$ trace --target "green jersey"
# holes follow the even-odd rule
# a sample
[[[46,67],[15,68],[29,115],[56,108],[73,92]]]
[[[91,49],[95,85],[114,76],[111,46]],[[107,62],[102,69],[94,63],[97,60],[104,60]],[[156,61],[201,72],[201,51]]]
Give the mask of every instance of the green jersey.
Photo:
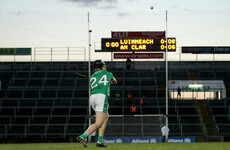
[[[95,72],[90,78],[91,91],[91,95],[94,94],[103,94],[109,96],[110,96],[110,81],[114,79],[114,77],[112,73],[105,70],[99,70]]]

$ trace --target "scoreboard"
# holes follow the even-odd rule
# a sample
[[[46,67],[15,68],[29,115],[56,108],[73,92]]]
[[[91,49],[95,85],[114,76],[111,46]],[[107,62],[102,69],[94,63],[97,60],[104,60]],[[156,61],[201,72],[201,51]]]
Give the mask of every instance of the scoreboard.
[[[117,51],[157,51],[165,51],[166,47],[166,39],[164,38],[102,38],[101,41],[101,50],[104,51],[112,51],[110,52]],[[175,52],[176,50],[176,38],[167,38],[168,47],[168,51]]]

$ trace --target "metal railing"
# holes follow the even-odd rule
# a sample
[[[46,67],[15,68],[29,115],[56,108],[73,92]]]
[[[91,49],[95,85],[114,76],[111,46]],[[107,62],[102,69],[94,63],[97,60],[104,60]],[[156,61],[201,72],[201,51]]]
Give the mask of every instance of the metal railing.
[[[86,48],[84,47],[36,47],[32,49],[31,55],[11,55],[3,56],[5,55],[0,56],[1,63],[2,62],[55,62],[60,61],[58,62],[65,61],[63,62],[80,61],[86,61]]]

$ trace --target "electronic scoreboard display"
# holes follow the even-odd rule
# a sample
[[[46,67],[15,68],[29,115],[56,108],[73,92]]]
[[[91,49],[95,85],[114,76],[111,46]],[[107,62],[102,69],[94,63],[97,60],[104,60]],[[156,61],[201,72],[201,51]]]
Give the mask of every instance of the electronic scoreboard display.
[[[157,51],[165,51],[166,47],[166,39],[164,38],[102,38],[101,41],[101,50],[104,51],[112,51],[110,52],[117,51]],[[176,50],[176,38],[167,38],[168,46],[168,52],[175,52]]]

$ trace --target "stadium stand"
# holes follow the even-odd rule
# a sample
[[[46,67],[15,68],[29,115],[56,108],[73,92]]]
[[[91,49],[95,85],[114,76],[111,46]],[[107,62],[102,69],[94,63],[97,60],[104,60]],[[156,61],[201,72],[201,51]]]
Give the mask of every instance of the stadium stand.
[[[87,75],[88,64],[85,62],[61,62],[5,63],[0,63],[1,68],[0,79],[2,83],[2,87],[0,93],[0,139],[19,138],[70,138],[75,137],[83,132],[88,127],[88,79],[78,78],[74,76],[75,70]],[[153,69],[150,62],[136,62],[135,70],[127,71],[123,69],[125,62],[106,62],[108,68],[118,80],[118,85],[111,88],[110,108],[109,110],[111,115],[125,115],[124,118],[115,117],[110,119],[105,136],[161,136],[160,129],[164,121],[156,122],[150,118],[144,119],[130,117],[130,108],[127,104],[127,94],[132,91],[133,97],[133,101],[137,107],[137,114],[165,114],[165,70]],[[230,119],[229,115],[230,109],[230,103],[228,98],[230,97],[230,86],[229,70],[217,63],[218,69],[208,69],[213,62],[207,63],[202,63],[197,62],[195,66],[192,62],[169,62],[169,80],[191,80],[195,78],[202,80],[212,80],[219,79],[223,80],[227,88],[227,99],[221,100],[203,100],[203,104],[199,104],[194,100],[169,100],[169,120],[170,136],[192,136],[203,137],[212,136],[223,137],[230,138]],[[205,123],[204,115],[201,109],[204,109],[202,105],[207,109],[207,116],[211,119]],[[145,106],[140,107],[140,99],[144,94],[147,100]],[[115,102],[115,95],[118,91],[121,94],[119,106]],[[213,128],[214,134],[208,133],[208,128]],[[154,66],[161,65],[164,69],[164,64],[157,62]],[[182,68],[180,70],[174,65],[178,65]],[[141,68],[144,63],[145,69]],[[149,67],[145,67],[149,64],[150,63]]]

